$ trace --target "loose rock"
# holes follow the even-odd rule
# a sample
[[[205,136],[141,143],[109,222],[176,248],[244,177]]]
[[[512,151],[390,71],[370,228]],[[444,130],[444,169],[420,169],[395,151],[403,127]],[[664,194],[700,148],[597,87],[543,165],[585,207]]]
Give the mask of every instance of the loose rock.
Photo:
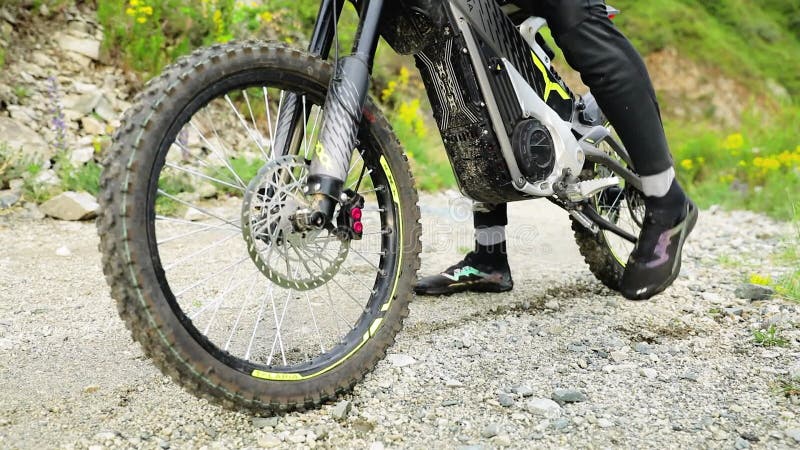
[[[257,428],[272,427],[276,427],[279,422],[279,417],[254,417],[252,421],[253,426]]]
[[[775,292],[771,287],[748,283],[739,286],[735,291],[735,295],[740,298],[754,301],[769,300],[774,296]]]
[[[100,207],[92,195],[84,192],[81,193],[69,191],[61,194],[49,200],[41,205],[41,211],[48,216],[58,219],[73,221],[90,219],[95,217]]]
[[[352,407],[351,402],[346,400],[342,400],[335,405],[332,409],[330,414],[335,420],[342,421],[346,419]]]
[[[19,201],[21,197],[19,193],[11,190],[4,190],[0,192],[0,209],[4,209],[9,208],[14,205]]]
[[[481,431],[481,436],[488,439],[498,435],[500,433],[500,429],[499,425],[495,423],[492,423],[488,425]]]
[[[395,367],[406,367],[415,364],[417,362],[414,358],[409,355],[392,353],[392,354],[387,355],[386,359]]]
[[[557,389],[552,392],[551,398],[560,404],[568,403],[572,403],[583,402],[587,400],[587,396],[579,390],[575,389]]]
[[[548,418],[558,418],[561,416],[562,410],[558,403],[550,399],[542,398],[536,398],[527,402],[525,406],[526,410],[534,414]]]
[[[649,379],[653,379],[657,378],[658,375],[658,371],[652,368],[643,368],[639,370],[639,374],[644,377]]]
[[[503,393],[502,393],[498,395],[498,401],[502,407],[510,407],[514,405],[514,401],[513,397],[507,394]]]

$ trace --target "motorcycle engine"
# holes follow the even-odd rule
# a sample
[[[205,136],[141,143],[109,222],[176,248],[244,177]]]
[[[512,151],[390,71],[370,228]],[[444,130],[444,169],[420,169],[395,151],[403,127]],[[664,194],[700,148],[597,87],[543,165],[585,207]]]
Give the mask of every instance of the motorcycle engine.
[[[520,122],[516,125],[512,137],[512,148],[520,170],[530,183],[544,180],[554,171],[555,161],[555,152],[553,139],[549,131],[542,123],[535,119],[528,119]]]

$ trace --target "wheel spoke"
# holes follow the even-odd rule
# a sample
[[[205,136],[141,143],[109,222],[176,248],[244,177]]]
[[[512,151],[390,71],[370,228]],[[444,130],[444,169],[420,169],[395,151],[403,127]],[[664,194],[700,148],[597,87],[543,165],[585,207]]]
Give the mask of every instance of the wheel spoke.
[[[187,168],[179,166],[175,164],[167,162],[165,165],[176,170],[180,171],[214,182],[237,190],[243,192],[246,190],[243,187],[229,183],[223,180],[206,175],[192,169]]]
[[[170,199],[183,205],[196,210],[204,214],[217,219],[225,223],[240,229],[240,226],[217,215],[212,213],[207,210],[194,205],[168,193],[160,189],[156,192]]]
[[[238,173],[234,170],[230,164],[224,151],[224,149],[220,155],[220,150],[208,140],[205,136],[194,123],[192,120],[188,123],[200,137],[203,141],[209,148],[214,155],[220,160],[233,176],[239,183],[241,188],[246,188],[246,185],[243,180],[239,177]],[[222,145],[221,139],[217,136],[218,142]],[[217,131],[214,131],[215,136]]]
[[[248,126],[245,120],[238,110],[234,105],[227,93],[224,98],[234,113],[247,134],[256,145],[263,156],[265,161],[270,159],[267,155],[257,136],[254,135],[252,130]],[[249,108],[249,101],[248,106]],[[251,113],[252,116],[252,110]]]

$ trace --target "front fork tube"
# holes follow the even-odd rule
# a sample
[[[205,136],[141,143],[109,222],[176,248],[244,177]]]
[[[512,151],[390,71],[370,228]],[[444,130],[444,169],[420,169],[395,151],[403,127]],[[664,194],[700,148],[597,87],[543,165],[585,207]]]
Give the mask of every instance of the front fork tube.
[[[304,116],[302,97],[295,92],[286,92],[280,106],[275,132],[272,158],[294,153],[298,151],[304,134],[307,117]],[[335,27],[341,15],[345,0],[323,0],[320,6],[308,50],[313,55],[327,59],[335,39]]]
[[[357,137],[362,115],[362,110],[368,94],[370,75],[379,37],[378,28],[384,0],[363,0],[359,3],[360,9],[360,20],[352,54],[338,61],[325,103],[319,140],[314,150],[308,181],[307,193],[313,197],[312,225],[320,227],[330,222],[347,178],[352,151],[358,146]]]

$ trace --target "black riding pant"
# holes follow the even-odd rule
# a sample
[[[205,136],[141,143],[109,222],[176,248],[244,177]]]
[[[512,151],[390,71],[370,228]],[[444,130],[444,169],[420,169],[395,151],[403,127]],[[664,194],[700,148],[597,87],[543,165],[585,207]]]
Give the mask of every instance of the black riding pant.
[[[657,174],[668,170],[673,164],[665,136],[655,93],[643,60],[626,37],[616,28],[607,16],[604,0],[516,0],[516,4],[532,14],[546,19],[556,42],[563,52],[568,64],[580,73],[584,84],[588,86],[629,152],[638,174],[645,176]],[[507,224],[505,205],[498,205],[493,210],[484,206],[475,209],[475,228]]]

